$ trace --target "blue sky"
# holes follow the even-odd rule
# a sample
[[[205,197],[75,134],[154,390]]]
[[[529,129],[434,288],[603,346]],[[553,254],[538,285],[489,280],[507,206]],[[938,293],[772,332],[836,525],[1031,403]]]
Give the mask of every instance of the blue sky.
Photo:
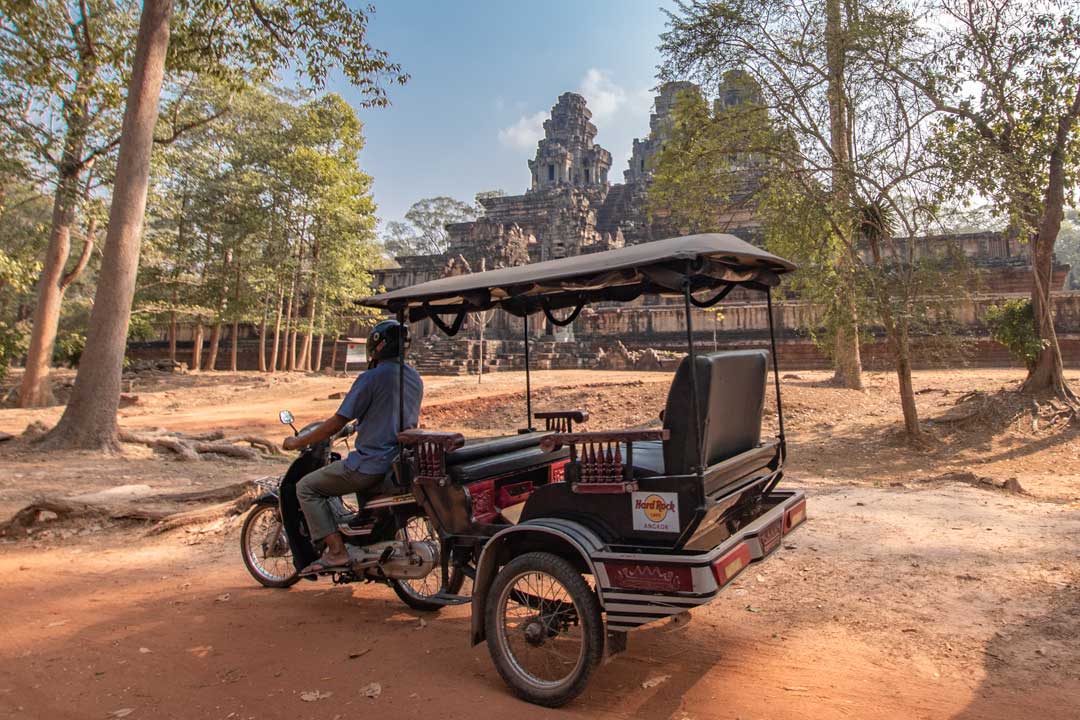
[[[585,94],[599,130],[597,141],[614,155],[610,181],[621,182],[633,138],[646,135],[659,54],[655,49],[665,20],[656,0],[548,0],[541,2],[378,0],[369,38],[374,46],[388,50],[412,77],[407,86],[390,88],[391,107],[359,110],[368,142],[360,158],[362,167],[375,177],[374,189],[380,220],[399,220],[414,200],[444,194],[470,202],[478,190],[502,189],[510,195],[524,192],[528,185],[527,160],[534,155],[541,124],[560,93],[570,90]],[[358,106],[358,94],[341,81],[328,86]]]

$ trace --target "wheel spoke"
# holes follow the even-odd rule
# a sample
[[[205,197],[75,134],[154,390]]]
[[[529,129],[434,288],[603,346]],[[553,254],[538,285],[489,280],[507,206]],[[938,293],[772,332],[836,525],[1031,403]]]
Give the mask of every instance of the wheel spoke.
[[[499,599],[503,621],[500,631],[512,663],[531,683],[541,686],[556,685],[574,673],[584,657],[585,639],[581,625],[573,621],[578,609],[569,592],[558,579],[539,571],[528,571],[514,578],[506,587]]]
[[[270,506],[262,506],[250,522],[244,549],[250,563],[257,573],[271,581],[280,582],[290,577],[294,571],[291,552],[277,509]]]

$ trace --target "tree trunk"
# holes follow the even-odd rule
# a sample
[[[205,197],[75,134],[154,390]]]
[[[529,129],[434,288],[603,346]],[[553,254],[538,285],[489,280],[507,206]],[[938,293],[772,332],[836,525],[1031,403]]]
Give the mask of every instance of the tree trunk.
[[[324,348],[324,342],[325,334],[320,332],[316,346],[314,357],[313,355],[312,371],[317,372],[321,371],[322,361],[322,356]]]
[[[290,323],[288,337],[287,370],[292,371],[297,369],[297,341],[300,305],[298,297],[292,304],[292,315],[290,318]],[[300,292],[298,287],[297,292]]]
[[[921,439],[922,433],[915,401],[912,379],[910,345],[910,339],[907,322],[901,319],[897,331],[897,335],[895,339],[896,365],[905,429],[909,438],[915,440]]]
[[[313,298],[309,298],[307,305],[304,309],[306,324],[304,331],[301,335],[297,369],[306,372],[311,370],[311,355],[313,336],[313,314],[314,302]]]
[[[266,343],[268,324],[269,300],[269,291],[264,299],[262,318],[259,331],[258,366],[258,372],[266,372],[267,368],[266,361]]]
[[[336,371],[336,360],[338,352],[338,338],[336,332],[333,337],[333,341],[332,352],[330,362],[330,367],[332,371]]]
[[[168,332],[169,354],[170,361],[174,363],[176,362],[177,347],[177,320],[175,311],[171,311],[170,315]]]
[[[284,287],[280,285],[277,303],[277,311],[274,326],[274,330],[271,354],[268,370],[272,373],[277,370],[280,345],[284,295]]]
[[[238,368],[238,340],[239,322],[235,318],[232,323],[231,330],[230,370],[233,372],[237,372]]]
[[[121,376],[135,283],[149,180],[150,160],[169,39],[169,23],[173,8],[173,0],[144,0],[121,133],[108,229],[83,358],[79,366],[71,398],[58,424],[44,439],[45,446],[119,450],[116,435]]]
[[[222,326],[220,319],[213,327],[211,331],[209,351],[204,369],[208,371],[212,371],[216,370],[217,358],[219,350]]]
[[[830,148],[832,155],[831,183],[837,209],[845,215],[836,224],[839,229],[841,249],[836,261],[839,273],[838,294],[835,309],[839,320],[834,341],[833,358],[835,367],[834,382],[843,387],[862,390],[862,371],[858,332],[857,307],[850,276],[854,268],[853,227],[850,214],[853,209],[853,195],[851,191],[850,156],[851,137],[845,84],[847,41],[840,0],[826,0],[826,49],[830,136]]]
[[[1073,101],[1072,110],[1059,120],[1054,147],[1050,156],[1047,186],[1043,198],[1043,209],[1031,247],[1032,275],[1033,281],[1032,300],[1036,329],[1043,346],[1021,389],[1028,392],[1050,391],[1063,400],[1076,404],[1078,398],[1065,381],[1062,357],[1054,326],[1052,286],[1053,282],[1053,253],[1064,215],[1066,170],[1065,161],[1068,142],[1080,111],[1080,94]]]
[[[202,348],[204,340],[204,327],[200,319],[196,323],[195,329],[193,335],[193,344],[191,360],[189,369],[194,372],[200,372],[202,365]]]
[[[55,400],[48,380],[64,292],[64,270],[70,254],[71,244],[70,235],[79,199],[80,177],[84,169],[83,159],[89,120],[89,91],[96,75],[96,61],[91,48],[79,44],[80,63],[75,86],[70,99],[65,101],[63,113],[67,128],[61,160],[58,167],[49,241],[37,289],[37,300],[33,313],[33,321],[24,374],[20,384],[19,407],[26,408],[55,404]]]
[[[70,231],[74,222],[79,193],[79,171],[67,167],[77,163],[83,149],[82,138],[69,139],[54,199],[50,237],[37,289],[37,300],[33,313],[33,322],[25,369],[19,391],[19,407],[26,408],[50,405],[55,402],[48,378],[58,326],[63,296],[61,284],[71,247]]]
[[[286,304],[284,316],[285,327],[282,342],[280,365],[279,369],[286,371],[291,369],[288,362],[289,353],[288,351],[292,319],[293,295],[290,291]]]

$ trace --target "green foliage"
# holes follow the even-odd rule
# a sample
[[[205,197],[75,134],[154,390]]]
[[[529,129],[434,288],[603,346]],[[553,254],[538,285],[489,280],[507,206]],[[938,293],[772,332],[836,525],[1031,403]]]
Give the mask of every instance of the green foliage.
[[[69,332],[58,335],[54,347],[53,361],[57,364],[61,364],[71,368],[77,367],[85,347],[86,337],[80,332]]]
[[[1033,307],[1030,299],[1013,299],[1002,304],[988,308],[985,319],[994,340],[1005,346],[1014,357],[1023,362],[1029,370],[1033,367],[1046,342],[1040,339],[1036,330]]]
[[[1058,259],[1070,265],[1071,269],[1066,279],[1065,288],[1072,290],[1080,290],[1080,224],[1078,224],[1076,211],[1067,214],[1067,219],[1063,224],[1055,246],[1055,251]]]
[[[0,383],[6,379],[10,365],[27,351],[28,335],[24,324],[12,324],[0,318]]]
[[[358,156],[364,144],[361,124],[354,110],[337,94],[307,99],[265,90],[249,90],[238,94],[215,97],[214,102],[229,103],[233,110],[212,125],[192,132],[164,150],[154,168],[150,211],[135,304],[142,315],[159,323],[175,317],[182,323],[275,322],[278,298],[296,298],[302,332],[338,332],[360,313],[351,302],[371,290],[370,269],[379,264],[370,176],[359,169]]]
[[[405,222],[393,221],[387,224],[382,238],[387,251],[393,256],[420,255],[434,255],[444,253],[449,247],[449,235],[445,228],[447,224],[474,220],[477,215],[477,209],[469,204],[453,198],[442,196],[422,199],[414,203],[405,214]]]
[[[911,58],[905,70],[916,76],[937,106],[949,108],[937,122],[936,146],[950,175],[954,197],[965,202],[975,197],[989,198],[1008,215],[1014,226],[1028,234],[1036,232],[1044,207],[1052,160],[1058,153],[1063,160],[1064,198],[1074,197],[1080,180],[1080,46],[1080,8],[1076,4],[1008,0],[995,4],[972,3],[950,7],[954,22],[929,39],[926,52]]]
[[[29,336],[29,318],[32,310],[35,281],[40,270],[39,254],[43,252],[47,235],[47,224],[52,204],[34,188],[20,179],[17,174],[7,175],[0,171],[0,187],[4,188],[0,201],[0,381],[6,376],[9,365],[26,353]]]

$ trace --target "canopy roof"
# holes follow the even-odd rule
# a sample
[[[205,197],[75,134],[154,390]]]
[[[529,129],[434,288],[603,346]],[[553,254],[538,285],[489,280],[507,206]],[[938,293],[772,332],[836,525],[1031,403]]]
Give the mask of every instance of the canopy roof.
[[[685,282],[689,280],[691,292],[713,289],[728,290],[736,286],[764,290],[779,283],[779,275],[796,269],[793,264],[729,234],[712,233],[692,235],[649,242],[607,251],[433,280],[360,300],[360,304],[396,312],[406,310],[410,321],[441,315],[457,315],[499,307],[517,316],[556,309],[575,307],[598,301],[630,301],[644,294],[682,294]]]

